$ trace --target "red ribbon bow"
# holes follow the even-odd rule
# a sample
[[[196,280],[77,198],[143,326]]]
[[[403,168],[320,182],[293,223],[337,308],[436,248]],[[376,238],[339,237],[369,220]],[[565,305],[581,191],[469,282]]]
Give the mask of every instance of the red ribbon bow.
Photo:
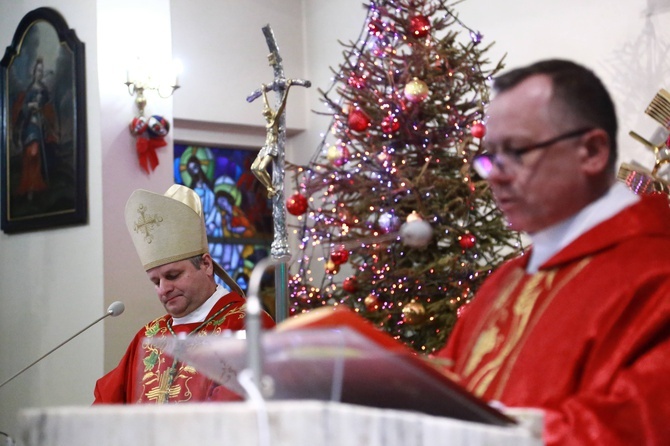
[[[137,137],[136,146],[140,165],[144,171],[148,174],[158,166],[159,162],[156,152],[157,149],[167,145],[164,138],[147,138],[139,136]]]

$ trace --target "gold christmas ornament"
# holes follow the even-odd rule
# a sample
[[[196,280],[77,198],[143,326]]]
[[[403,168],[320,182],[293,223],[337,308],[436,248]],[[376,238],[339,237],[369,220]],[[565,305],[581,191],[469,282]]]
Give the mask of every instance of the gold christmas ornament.
[[[330,274],[334,275],[338,273],[341,267],[331,260],[330,259],[326,262],[325,267],[325,271],[329,274]]]
[[[334,145],[331,145],[327,150],[327,159],[332,162],[338,160],[342,157],[342,149]]]
[[[410,102],[417,103],[421,102],[427,98],[429,90],[427,84],[419,79],[415,77],[408,83],[406,85],[404,89],[404,95]]]
[[[370,294],[364,299],[364,303],[368,311],[373,311],[378,309],[379,308],[377,295]]]
[[[417,221],[421,221],[423,220],[419,213],[415,212],[417,211],[413,211],[406,217],[406,221],[409,222]]]
[[[410,302],[403,307],[402,311],[403,317],[406,322],[411,325],[417,325],[425,321],[426,317],[426,312],[425,308],[421,303],[415,302]]]

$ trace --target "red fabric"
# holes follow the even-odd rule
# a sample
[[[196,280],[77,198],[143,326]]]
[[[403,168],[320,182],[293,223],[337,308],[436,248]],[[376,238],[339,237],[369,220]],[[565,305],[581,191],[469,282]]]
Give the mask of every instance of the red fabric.
[[[164,138],[146,138],[138,135],[136,142],[136,146],[139,162],[143,170],[148,174],[158,166],[159,162],[156,152],[157,149],[167,145]]]
[[[670,211],[666,196],[651,196],[627,209],[584,234],[544,264],[536,274],[525,274],[526,255],[505,264],[489,278],[456,326],[446,347],[438,355],[455,361],[451,371],[458,373],[466,388],[487,400],[497,400],[508,406],[543,408],[546,414],[545,440],[547,445],[660,445],[670,442],[670,387],[667,382],[670,372]]]
[[[143,347],[142,342],[145,337],[162,336],[171,336],[167,323],[173,319],[167,314],[148,324],[135,335],[118,366],[96,382],[94,404],[134,403],[190,402],[201,401],[223,401],[240,400],[241,397],[200,374],[192,367],[180,362],[175,368],[176,374],[169,389],[165,384],[169,379],[169,372],[174,359],[152,346]],[[225,308],[222,312],[199,331],[197,335],[219,334],[225,330],[244,330],[244,311],[245,299],[234,292],[230,292],[221,298],[210,312],[208,318]],[[189,333],[198,327],[200,323],[178,325],[173,327],[174,333]],[[274,323],[268,314],[264,313],[263,326],[267,328],[273,327]]]

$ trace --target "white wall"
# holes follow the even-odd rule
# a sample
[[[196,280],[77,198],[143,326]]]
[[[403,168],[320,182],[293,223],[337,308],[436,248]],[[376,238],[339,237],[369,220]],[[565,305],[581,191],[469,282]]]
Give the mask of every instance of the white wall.
[[[506,67],[511,68],[546,58],[568,58],[591,67],[605,82],[614,98],[620,118],[620,161],[627,162],[634,159],[649,167],[653,167],[653,155],[628,135],[628,131],[633,130],[650,139],[658,127],[655,121],[644,114],[644,110],[660,88],[670,88],[670,31],[666,25],[670,16],[670,0],[506,0],[467,0],[458,4],[456,10],[465,25],[484,34],[483,44],[495,43],[489,52],[490,60],[495,61],[505,57]],[[365,13],[359,0],[305,0],[306,52],[308,60],[306,76],[322,89],[328,86],[330,77],[328,66],[336,67],[342,60],[341,49],[335,42],[339,39],[345,41],[355,40],[360,32]],[[321,138],[319,134],[327,129],[328,119],[312,115],[308,117],[308,132],[297,137],[293,145],[306,150],[316,147]],[[309,96],[308,101],[310,108],[324,111],[316,96]]]
[[[34,0],[16,0],[0,3],[0,44],[3,50],[10,45],[18,23],[27,12],[42,6],[51,6],[59,11],[86,46],[87,95],[89,224],[83,226],[14,235],[0,234],[0,359],[0,381],[3,381],[103,314],[101,193],[100,108],[98,98],[96,55],[96,22],[96,3],[76,0],[42,1]],[[102,327],[95,327],[85,338],[77,339],[0,389],[0,430],[14,432],[16,410],[21,407],[83,403],[89,400],[91,377],[102,373]]]
[[[72,228],[10,236],[0,233],[0,382],[102,314],[113,300],[125,301],[127,313],[94,328],[0,390],[0,430],[15,433],[15,412],[21,407],[91,403],[94,381],[118,361],[127,343],[140,326],[162,311],[136,256],[122,219],[124,203],[135,187],[163,191],[172,180],[170,147],[159,150],[160,166],[151,176],[140,171],[127,125],[134,113],[133,104],[123,85],[127,60],[138,51],[165,55],[172,52],[183,61],[182,87],[170,101],[150,97],[147,111],[175,119],[178,124],[169,137],[208,143],[260,146],[264,133],[259,103],[246,104],[245,96],[271,77],[271,69],[264,64],[267,51],[260,27],[271,23],[283,54],[287,76],[311,79],[313,88],[291,94],[286,124],[294,130],[309,129],[291,138],[287,160],[306,161],[313,153],[329,120],[309,112],[323,109],[315,90],[330,85],[330,68],[343,61],[338,39],[346,41],[358,38],[365,15],[361,0],[206,0],[100,0],[84,2],[77,0],[17,0],[0,2],[0,48],[9,45],[17,24],[26,12],[40,6],[55,6],[86,44],[89,163],[89,224]],[[484,34],[484,42],[496,42],[490,54],[492,60],[506,54],[508,68],[546,57],[568,57],[593,67],[610,86],[621,116],[622,161],[633,159],[649,163],[650,155],[626,134],[632,129],[648,137],[657,126],[643,112],[658,88],[670,87],[667,53],[670,41],[667,29],[669,0],[542,0],[467,0],[457,7],[463,22]]]
[[[174,98],[174,109],[176,118],[241,126],[265,126],[261,114],[262,101],[258,100],[250,104],[246,102],[247,95],[265,83],[273,81],[273,71],[268,62],[267,56],[269,52],[262,28],[269,24],[273,31],[279,47],[286,76],[292,78],[300,77],[304,71],[302,8],[300,0],[246,0],[242,2],[234,0],[172,0],[173,18],[173,43],[174,57],[183,61],[184,69],[181,79],[183,87]],[[304,121],[308,112],[304,105],[307,91],[301,88],[293,88],[290,93],[291,99],[287,106],[288,126],[295,128],[304,128]]]
[[[666,26],[670,17],[670,0],[599,0],[525,1],[519,0],[500,2],[489,0],[469,0],[459,5],[461,19],[467,24],[482,32],[486,42],[496,42],[491,52],[493,60],[506,55],[506,66],[510,68],[545,58],[568,58],[591,67],[604,81],[613,96],[619,116],[620,162],[637,160],[650,168],[654,165],[652,153],[627,135],[631,129],[650,139],[659,125],[643,113],[659,88],[670,88],[670,60],[668,56],[670,32]]]
[[[129,133],[128,124],[138,113],[132,98],[123,84],[126,80],[126,69],[139,58],[150,67],[170,64],[172,57],[171,32],[171,12],[169,0],[145,0],[139,3],[132,0],[98,0],[98,63],[102,120],[104,124],[101,129],[102,149],[102,200],[104,204],[102,215],[104,250],[104,293],[106,306],[117,300],[124,302],[126,310],[122,317],[106,320],[104,336],[104,370],[108,371],[117,364],[136,331],[147,322],[162,313],[162,309],[147,278],[128,235],[124,218],[125,203],[133,190],[140,188],[163,193],[172,183],[172,131],[165,140],[170,144],[157,150],[159,166],[148,175],[139,166],[134,137]],[[151,91],[146,93],[147,103],[144,115],[160,115],[172,122],[172,98],[164,99]],[[93,384],[89,380],[88,385],[92,396]]]

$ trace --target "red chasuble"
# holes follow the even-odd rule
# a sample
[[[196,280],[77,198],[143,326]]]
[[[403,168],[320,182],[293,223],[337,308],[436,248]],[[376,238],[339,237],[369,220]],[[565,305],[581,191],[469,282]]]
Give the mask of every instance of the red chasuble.
[[[165,315],[149,323],[135,335],[118,366],[96,382],[94,404],[127,403],[166,403],[240,399],[241,398],[199,373],[192,367],[177,360],[151,345],[142,346],[143,338],[170,336],[181,333],[190,336],[204,336],[210,334],[220,334],[226,330],[244,330],[245,299],[234,292],[230,292],[219,299],[203,323],[182,324],[172,327],[172,317]],[[275,325],[269,315],[263,312],[263,325],[268,328]]]
[[[534,274],[525,274],[526,256],[522,256],[504,265],[488,279],[456,326],[447,345],[438,355],[453,360],[452,370],[460,376],[465,387],[485,400],[497,400],[508,406],[543,408],[546,415],[545,438],[547,445],[670,445],[670,268],[670,211],[666,196],[648,197],[588,231],[551,258]]]

